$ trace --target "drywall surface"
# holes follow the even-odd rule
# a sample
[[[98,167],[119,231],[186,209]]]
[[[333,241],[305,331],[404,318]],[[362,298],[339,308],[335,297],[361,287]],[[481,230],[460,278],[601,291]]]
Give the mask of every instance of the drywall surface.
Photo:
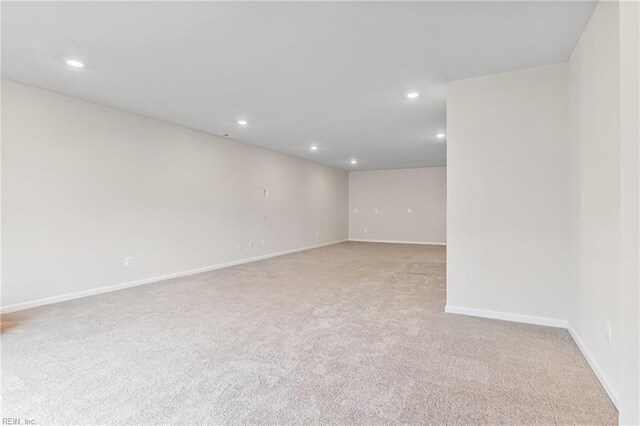
[[[600,2],[570,58],[569,122],[572,166],[572,236],[575,253],[573,283],[570,299],[569,319],[573,332],[582,343],[594,369],[620,409],[621,423],[638,424],[638,207],[638,49],[638,10],[631,2]]]
[[[599,2],[568,63],[449,83],[448,110],[448,304],[449,311],[546,324],[544,317],[558,318],[557,326],[565,320],[569,330],[615,404],[619,407],[621,424],[639,424],[639,302],[638,298],[640,213],[639,148],[639,60],[640,8],[637,2]]]
[[[348,177],[346,172],[191,130],[8,81],[2,81],[2,235],[3,239],[2,306],[16,308],[37,300],[192,270],[347,239]],[[125,258],[131,257],[131,266],[125,266]]]
[[[487,316],[562,326],[567,316],[567,291],[569,276],[569,246],[567,108],[567,64],[556,64],[449,83],[447,109],[447,244],[447,307],[450,312],[480,313]]]
[[[400,242],[433,243],[446,244],[446,167],[423,168],[354,172],[349,173],[349,238],[353,240]]]
[[[569,62],[569,123],[572,159],[573,227],[572,232],[575,257],[574,283],[570,297],[569,321],[575,333],[589,353],[611,388],[615,389],[619,386],[620,375],[618,370],[620,347],[619,336],[612,335],[611,343],[607,338],[607,323],[611,323],[612,331],[620,329],[620,198],[620,89],[618,4],[614,2],[602,2],[597,7]]]
[[[640,351],[639,347],[640,329],[639,319],[640,248],[640,210],[639,206],[640,190],[640,151],[639,147],[640,133],[640,3],[633,1],[620,2],[620,81],[621,103],[621,284],[621,330],[620,335],[622,355],[620,366],[621,385],[619,390],[620,398],[620,423],[628,425],[640,425]]]

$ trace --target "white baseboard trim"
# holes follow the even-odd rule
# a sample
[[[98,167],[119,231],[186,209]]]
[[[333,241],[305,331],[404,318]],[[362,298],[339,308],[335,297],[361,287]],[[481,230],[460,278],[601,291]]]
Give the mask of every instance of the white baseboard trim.
[[[569,322],[565,320],[511,313],[447,305],[445,305],[445,312],[487,318],[553,327],[566,328],[592,369],[613,403],[619,411],[619,398],[606,376]]]
[[[28,301],[0,307],[0,313],[9,313],[32,308],[100,294],[152,283],[174,278],[182,277],[215,270],[238,265],[285,255],[340,243],[348,240],[344,239],[295,249],[272,253],[204,267],[174,273],[151,277],[129,282],[112,285],[71,293]]]
[[[567,329],[573,339],[592,369],[613,403],[619,411],[620,409],[619,402],[619,398],[617,394],[589,351],[588,350],[572,326],[568,323]]]
[[[356,242],[360,242],[379,243],[402,244],[408,244],[427,245],[431,245],[446,246],[446,243],[436,242],[409,241],[382,240],[357,239],[350,239],[347,241]]]
[[[458,306],[446,305],[445,308],[445,312],[456,314],[461,314],[471,316],[494,319],[531,324],[560,328],[567,328],[567,321],[559,319],[535,316],[505,312],[463,307]]]

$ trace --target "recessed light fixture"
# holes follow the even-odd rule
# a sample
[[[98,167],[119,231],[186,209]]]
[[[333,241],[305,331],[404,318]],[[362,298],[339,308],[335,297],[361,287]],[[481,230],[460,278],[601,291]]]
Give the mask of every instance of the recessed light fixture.
[[[74,59],[68,58],[70,59],[65,59],[65,63],[70,66],[76,68],[84,68],[84,63],[76,59]]]
[[[249,123],[245,120],[238,120],[237,123],[242,126],[244,126],[248,124]]]
[[[436,136],[437,138],[441,139],[445,137],[445,134],[443,133],[437,133]]]
[[[355,165],[357,164],[357,160],[355,159],[351,159],[350,163],[351,165]]]
[[[223,133],[222,136],[224,137],[228,137],[231,135],[228,133]]]
[[[312,151],[316,151],[318,150],[318,146],[316,145],[312,145],[311,147],[310,145],[310,150]]]
[[[420,96],[418,92],[410,92],[408,93],[407,93],[406,97],[410,99],[414,99]]]

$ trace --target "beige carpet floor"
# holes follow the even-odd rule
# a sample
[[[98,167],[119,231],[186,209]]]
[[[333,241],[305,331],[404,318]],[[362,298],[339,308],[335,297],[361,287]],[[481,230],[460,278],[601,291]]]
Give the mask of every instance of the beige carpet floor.
[[[445,248],[433,246],[345,243],[282,257],[29,310],[3,316],[2,349],[2,416],[35,420],[39,424],[332,424],[336,425],[429,424],[616,424],[617,412],[566,330],[445,314]]]

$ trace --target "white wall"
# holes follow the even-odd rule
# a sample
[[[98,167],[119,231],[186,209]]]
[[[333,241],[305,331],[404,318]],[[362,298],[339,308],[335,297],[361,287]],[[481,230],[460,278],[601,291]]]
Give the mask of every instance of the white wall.
[[[573,336],[619,410],[621,424],[639,424],[639,278],[640,186],[639,63],[640,7],[637,2],[599,2],[568,63],[542,67],[450,83],[448,101],[448,302],[458,312],[538,323],[544,316],[566,321]],[[606,334],[611,322],[611,342]]]
[[[621,121],[621,272],[621,325],[620,336],[622,356],[620,364],[620,374],[622,381],[620,388],[620,424],[640,425],[640,302],[639,298],[640,274],[640,135],[640,3],[632,1],[620,2],[620,59]]]
[[[2,306],[11,309],[28,306],[34,301],[77,292],[90,292],[101,287],[161,276],[324,243],[347,239],[348,177],[346,172],[228,140],[8,81],[2,81],[2,235],[3,239]],[[132,256],[132,266],[124,267],[125,256]],[[268,197],[263,197],[263,188],[268,189]]]
[[[401,242],[434,243],[446,244],[446,167],[423,168],[354,172],[349,173],[349,239],[354,240]]]
[[[567,283],[569,279],[569,247],[567,109],[567,64],[556,64],[449,83],[447,106],[447,156],[448,160],[447,191],[448,286],[447,297],[447,310],[503,318],[505,314],[513,314],[508,319],[520,319],[545,324],[562,325],[567,316]]]
[[[639,11],[637,2],[600,2],[569,61],[570,83],[569,123],[572,165],[572,193],[576,194],[572,204],[573,242],[575,251],[573,285],[570,295],[569,323],[576,338],[581,344],[596,371],[620,410],[620,421],[624,424],[638,424],[640,420],[638,413],[638,333],[639,225],[638,192],[640,187],[638,168],[639,157],[638,100]],[[612,323],[611,342],[607,338],[607,321]]]
[[[620,377],[618,369],[620,341],[616,338],[609,343],[606,336],[607,320],[612,323],[613,330],[620,330],[619,302],[620,280],[620,91],[618,4],[614,2],[603,2],[598,5],[569,62],[570,83],[569,112],[572,167],[573,223],[572,233],[575,257],[574,284],[570,294],[569,320],[574,332],[595,361],[610,388],[617,389]]]

